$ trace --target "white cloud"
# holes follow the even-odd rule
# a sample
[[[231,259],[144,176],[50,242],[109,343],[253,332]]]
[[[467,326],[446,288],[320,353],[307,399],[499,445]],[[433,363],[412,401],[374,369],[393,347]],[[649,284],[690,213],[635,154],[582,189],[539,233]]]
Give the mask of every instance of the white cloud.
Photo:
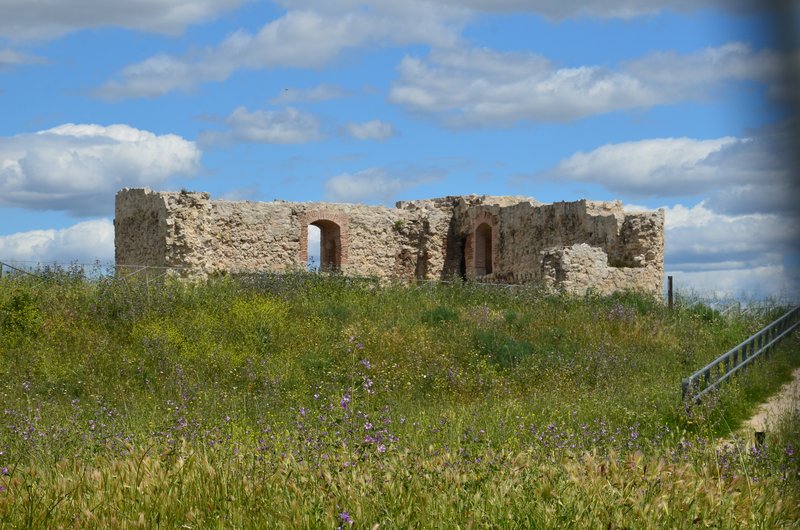
[[[259,110],[251,112],[243,107],[238,107],[224,121],[230,130],[224,132],[208,131],[201,133],[200,140],[203,144],[223,143],[228,141],[279,144],[294,144],[305,143],[322,139],[319,120],[313,115],[290,107],[280,111],[269,111]]]
[[[112,262],[114,258],[114,227],[111,219],[101,219],[81,222],[67,228],[61,229],[36,230],[0,236],[0,259],[8,262],[43,263],[56,263],[65,264],[73,262],[89,264],[99,260],[102,264]]]
[[[673,266],[688,267],[692,264],[712,262],[735,262],[752,264],[794,251],[800,237],[800,224],[796,217],[768,214],[726,215],[715,212],[707,207],[704,200],[690,208],[680,205],[666,208],[665,231],[666,257]]]
[[[684,228],[688,227],[691,228],[703,227],[708,225],[719,216],[705,206],[705,201],[702,201],[696,205],[691,207],[687,207],[681,204],[677,204],[673,206],[665,207],[665,230]]]
[[[441,178],[441,172],[437,171],[417,172],[415,176],[393,176],[381,168],[370,168],[354,173],[345,173],[332,177],[324,183],[327,199],[336,202],[378,202],[387,203],[398,194],[404,191]]]
[[[190,175],[198,169],[201,153],[194,143],[172,134],[160,135],[123,125],[67,124],[33,134],[24,134],[0,139],[0,205],[46,210],[63,210],[79,216],[100,214],[113,210],[113,194],[121,187],[154,186],[178,175]]]
[[[725,9],[736,12],[743,12],[779,6],[780,2],[771,1],[737,0],[594,0],[590,2],[583,0],[431,0],[428,3],[489,13],[519,13],[523,12],[539,14],[548,18],[558,20],[577,17],[593,17],[629,19],[638,16],[654,14],[668,9],[683,12],[711,8]],[[362,6],[381,7],[392,6],[399,10],[404,3],[393,0],[327,0],[324,4],[328,9],[351,9]],[[281,4],[291,8],[303,8],[316,7],[322,3],[317,0],[280,0]]]
[[[756,3],[752,0],[595,0],[591,2],[584,0],[442,0],[448,2],[458,2],[478,10],[490,12],[531,12],[541,14],[549,18],[558,20],[569,18],[589,16],[607,18],[619,18],[628,19],[644,15],[654,14],[669,9],[680,11],[692,11],[712,7],[739,11],[750,10]],[[767,6],[763,3],[762,8]]]
[[[231,189],[225,192],[219,196],[219,199],[231,201],[257,201],[261,195],[260,187],[254,185],[253,186],[249,186]]]
[[[42,64],[46,62],[43,58],[21,52],[9,48],[0,49],[0,69],[7,67],[29,64]]]
[[[555,167],[540,175],[539,178],[560,179],[600,183],[613,192],[635,196],[678,196],[695,195],[718,185],[728,175],[721,175],[716,165],[707,163],[709,156],[728,146],[744,141],[730,137],[708,140],[698,140],[687,138],[663,138],[604,145],[587,153],[579,152],[559,162]]]
[[[224,131],[202,131],[199,136],[200,144],[206,146],[239,142],[278,144],[301,144],[320,140],[324,138],[323,125],[316,115],[290,107],[275,111],[263,110],[249,111],[243,107],[239,107],[223,120],[228,129]],[[343,127],[344,133],[361,140],[384,140],[394,135],[394,130],[391,124],[376,119],[365,123],[348,123]]]
[[[800,269],[786,265],[786,256],[796,255],[800,241],[800,217],[769,214],[727,215],[715,212],[708,207],[705,200],[690,208],[680,204],[665,208],[665,273],[674,276],[678,288],[692,290],[704,296],[790,296],[800,302]]]
[[[15,39],[44,39],[57,37],[79,29],[112,26],[170,34],[181,33],[187,25],[211,20],[222,12],[240,6],[245,0],[130,0],[120,1],[98,0],[52,0],[42,1],[20,0],[3,0],[0,21],[0,37]]]
[[[750,137],[742,138],[727,137],[705,140],[686,138],[659,138],[605,145],[588,152],[579,152],[561,161],[554,167],[538,174],[534,178],[540,180],[567,180],[598,183],[616,194],[629,197],[706,196],[713,211],[730,214],[769,213],[797,213],[800,209],[797,203],[799,181],[795,177],[796,157],[795,122],[791,121],[753,131]]]
[[[452,46],[459,38],[459,33],[466,19],[463,10],[435,4],[421,0],[410,0],[396,7],[391,3],[378,3],[370,9],[332,10],[326,4],[316,3],[308,8],[290,10],[281,17],[266,24],[255,34],[240,30],[230,35],[219,45],[192,56],[173,56],[161,54],[125,68],[118,79],[110,81],[96,91],[97,96],[111,99],[144,97],[155,97],[174,90],[186,90],[203,83],[224,80],[237,70],[284,67],[320,68],[340,56],[344,51],[367,46],[403,45],[421,43],[436,46]]]
[[[435,115],[451,126],[509,125],[521,121],[563,122],[614,111],[649,107],[683,101],[707,99],[710,93],[723,87],[726,82],[749,79],[779,85],[784,82],[782,75],[782,57],[770,50],[754,51],[745,44],[732,43],[715,48],[709,48],[690,54],[656,53],[622,65],[616,69],[598,66],[558,67],[542,56],[523,52],[502,52],[486,49],[467,49],[433,50],[426,59],[406,56],[399,65],[399,79],[393,84],[389,100],[413,111]]]
[[[269,101],[274,104],[282,104],[307,101],[316,102],[343,98],[349,96],[350,92],[341,87],[327,83],[323,83],[314,87],[306,89],[290,88],[286,88],[276,97]]]
[[[451,30],[451,24],[463,24],[472,13],[506,13],[525,12],[537,14],[556,20],[575,17],[628,18],[657,13],[667,9],[689,11],[713,7],[737,12],[781,6],[780,1],[724,0],[596,0],[589,2],[582,0],[407,0],[400,2],[392,0],[278,0],[291,13],[297,11],[313,11],[326,15],[339,16],[346,12],[377,14],[396,19],[414,20],[431,31],[439,29],[439,21],[445,21],[444,29]],[[0,21],[0,38],[19,39],[49,39],[82,29],[113,26],[169,34],[180,34],[187,26],[212,20],[224,12],[238,7],[247,0],[131,0],[119,1],[97,0],[3,0]],[[409,27],[409,33],[414,33],[414,27]]]
[[[393,126],[389,123],[378,120],[371,120],[371,121],[360,123],[348,123],[346,126],[348,133],[355,138],[362,140],[384,140],[393,136],[395,133]]]
[[[690,299],[697,297],[704,299],[737,299],[744,302],[760,300],[766,298],[772,298],[784,303],[788,301],[795,303],[800,299],[800,278],[797,271],[778,264],[752,267],[699,271],[666,271],[673,276],[673,285],[676,292],[686,294]]]

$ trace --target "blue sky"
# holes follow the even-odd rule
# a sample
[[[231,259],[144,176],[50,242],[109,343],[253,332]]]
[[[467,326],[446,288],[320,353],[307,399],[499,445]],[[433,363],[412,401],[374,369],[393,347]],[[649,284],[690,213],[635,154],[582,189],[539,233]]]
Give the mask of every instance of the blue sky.
[[[113,195],[121,186],[203,190],[219,198],[392,204],[396,200],[461,194],[524,195],[546,202],[577,199],[620,200],[632,208],[666,208],[666,268],[679,289],[720,296],[785,296],[800,300],[800,268],[796,149],[796,67],[800,62],[796,37],[800,8],[774,8],[741,0],[558,0],[277,0],[134,0],[111,2],[95,0],[0,0],[0,260],[33,262],[113,260]]]

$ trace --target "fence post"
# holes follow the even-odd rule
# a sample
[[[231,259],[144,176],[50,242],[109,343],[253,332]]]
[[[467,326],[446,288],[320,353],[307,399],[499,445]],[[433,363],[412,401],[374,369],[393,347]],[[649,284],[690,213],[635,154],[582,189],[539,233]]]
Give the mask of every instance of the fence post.
[[[685,401],[689,390],[689,379],[687,378],[683,378],[681,384],[682,396],[682,400]]]
[[[746,364],[748,360],[748,352],[752,352],[751,348],[753,344],[753,342],[758,339],[752,339],[745,344],[742,350],[742,356],[741,361],[742,369],[742,373],[746,372],[747,368]]]
[[[668,277],[668,307],[671,311],[673,308],[673,278],[670,274]]]

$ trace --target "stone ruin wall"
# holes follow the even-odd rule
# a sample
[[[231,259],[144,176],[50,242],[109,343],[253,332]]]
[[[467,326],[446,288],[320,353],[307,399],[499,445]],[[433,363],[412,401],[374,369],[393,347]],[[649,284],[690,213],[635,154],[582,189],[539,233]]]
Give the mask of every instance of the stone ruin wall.
[[[461,276],[482,281],[506,283],[536,282],[582,295],[589,288],[603,294],[629,288],[661,296],[663,277],[663,211],[626,213],[619,202],[576,201],[542,204],[525,197],[468,196],[397,202],[397,208],[313,202],[260,202],[211,200],[207,193],[187,192],[155,192],[145,189],[123,189],[116,195],[115,248],[117,265],[183,267],[204,274],[245,271],[288,271],[305,269],[308,224],[321,226],[324,268],[337,269],[346,274],[389,278],[438,280]]]

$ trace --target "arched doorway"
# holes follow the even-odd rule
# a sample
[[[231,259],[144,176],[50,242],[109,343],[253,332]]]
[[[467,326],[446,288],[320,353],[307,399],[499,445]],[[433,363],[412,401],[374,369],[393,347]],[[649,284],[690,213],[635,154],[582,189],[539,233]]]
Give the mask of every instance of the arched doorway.
[[[314,255],[318,260],[317,269],[321,271],[336,271],[341,268],[342,260],[341,231],[340,226],[332,221],[326,220],[317,220],[308,226],[309,231],[308,236],[308,250],[307,254],[309,263]],[[312,232],[314,226],[319,230],[317,248],[311,248],[315,243],[312,239]]]
[[[475,231],[474,240],[474,264],[475,276],[480,277],[493,273],[492,253],[492,229],[490,225],[486,223],[481,223]]]

